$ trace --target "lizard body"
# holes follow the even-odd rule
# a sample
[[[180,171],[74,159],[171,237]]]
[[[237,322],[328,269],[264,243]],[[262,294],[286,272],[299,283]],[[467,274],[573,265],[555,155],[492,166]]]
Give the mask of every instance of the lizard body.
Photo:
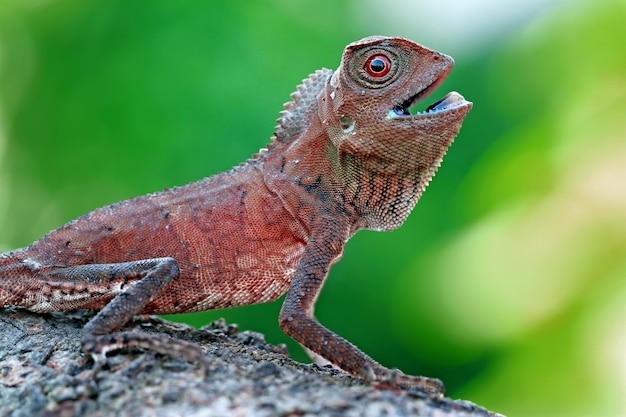
[[[137,345],[202,361],[200,349],[190,343],[160,339],[154,335],[116,331],[138,313],[181,313],[268,302],[288,292],[279,319],[282,329],[309,350],[355,376],[403,385],[417,385],[435,392],[442,389],[438,381],[390,371],[317,322],[313,316],[313,307],[331,265],[340,259],[346,241],[360,229],[391,230],[401,225],[417,202],[458,131],[472,104],[453,92],[421,114],[410,115],[408,109],[438,86],[452,68],[452,58],[400,38],[370,37],[346,46],[339,69],[318,71],[305,80],[281,114],[271,143],[248,161],[229,171],[180,187],[120,202],[85,214],[23,249],[0,255],[0,306],[18,305],[40,313],[83,308],[101,310],[84,328],[83,349],[101,361],[108,350]]]

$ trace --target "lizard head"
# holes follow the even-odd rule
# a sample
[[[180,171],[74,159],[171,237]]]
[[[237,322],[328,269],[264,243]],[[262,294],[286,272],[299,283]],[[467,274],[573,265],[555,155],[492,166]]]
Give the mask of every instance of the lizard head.
[[[410,108],[425,98],[442,83],[454,64],[452,58],[404,39],[377,36],[366,38],[348,45],[344,52],[340,66],[326,82],[325,93],[318,95],[318,114],[337,156],[337,173],[344,183],[343,193],[367,220],[366,228],[388,230],[398,227],[409,214],[439,166],[445,153],[460,129],[462,121],[473,105],[454,91],[423,110],[411,115]]]
[[[425,111],[412,114],[410,108],[423,100],[442,83],[454,64],[452,58],[405,39],[374,36],[350,44],[345,48],[339,68],[335,72],[323,68],[305,79],[282,111],[268,151],[259,154],[266,165],[265,183],[285,201],[297,194],[290,191],[289,184],[295,182],[304,189],[317,192],[322,200],[357,216],[354,229],[390,230],[399,227],[408,216],[436,171],[473,104],[454,92],[428,106]],[[288,203],[294,207],[303,206],[299,200]]]

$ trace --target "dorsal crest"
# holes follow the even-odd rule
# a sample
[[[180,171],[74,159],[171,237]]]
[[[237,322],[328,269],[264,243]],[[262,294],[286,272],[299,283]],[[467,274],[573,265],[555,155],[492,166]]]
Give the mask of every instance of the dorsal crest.
[[[275,132],[271,143],[286,143],[301,133],[303,129],[307,128],[309,124],[307,121],[312,111],[316,111],[317,107],[315,104],[319,93],[324,87],[328,78],[332,75],[333,71],[329,69],[323,68],[310,75],[309,77],[303,80],[303,83],[297,86],[297,90],[291,94],[291,101],[284,104],[284,110],[280,112],[280,116],[277,120],[278,125],[275,128]]]

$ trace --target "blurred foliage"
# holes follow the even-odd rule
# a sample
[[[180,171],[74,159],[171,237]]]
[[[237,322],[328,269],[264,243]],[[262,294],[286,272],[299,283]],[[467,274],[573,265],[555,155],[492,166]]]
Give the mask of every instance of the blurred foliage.
[[[532,20],[519,30],[496,38],[489,49],[466,50],[442,90],[457,90],[476,103],[442,169],[406,224],[394,233],[362,232],[349,242],[343,260],[334,267],[316,308],[318,319],[386,365],[443,379],[453,397],[462,397],[508,415],[616,416],[626,414],[626,263],[626,51],[626,4],[622,1],[590,2],[575,2]],[[357,18],[354,3],[325,0],[317,3],[276,1],[242,3],[238,2],[98,1],[0,2],[0,249],[20,248],[65,222],[96,207],[210,175],[241,162],[267,143],[281,106],[303,77],[321,66],[336,68],[345,43],[378,32],[377,23]],[[299,348],[277,328],[278,303],[169,318],[201,325],[220,316],[266,334],[271,343],[287,342],[294,357],[307,360]],[[411,37],[412,27],[398,27],[394,33]],[[414,39],[436,48],[428,39]]]

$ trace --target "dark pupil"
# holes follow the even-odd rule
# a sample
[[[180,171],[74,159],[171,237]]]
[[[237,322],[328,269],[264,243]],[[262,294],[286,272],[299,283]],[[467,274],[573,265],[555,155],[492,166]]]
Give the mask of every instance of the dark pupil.
[[[385,62],[381,59],[373,59],[375,60],[371,61],[370,66],[371,70],[375,73],[379,73],[384,71],[385,69]]]

